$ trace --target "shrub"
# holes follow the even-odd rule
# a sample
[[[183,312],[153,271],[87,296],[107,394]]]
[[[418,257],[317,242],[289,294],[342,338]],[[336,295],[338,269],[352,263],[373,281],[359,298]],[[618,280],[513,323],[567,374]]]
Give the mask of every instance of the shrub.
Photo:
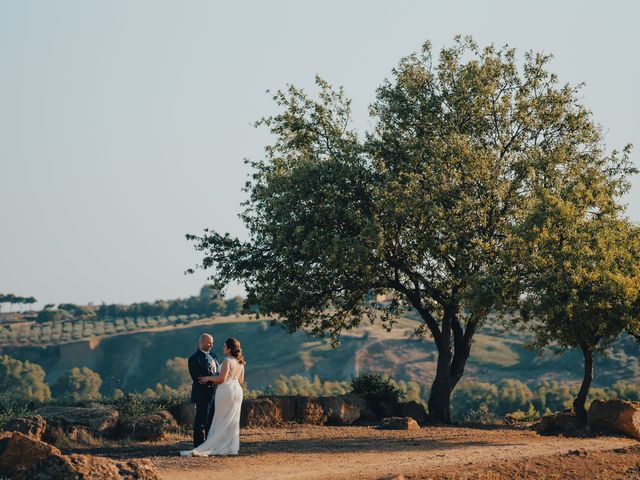
[[[102,384],[102,380],[99,374],[86,367],[78,368],[72,368],[72,369],[60,378],[53,386],[52,391],[56,397],[67,397],[72,400],[100,400],[102,396],[99,391]]]
[[[357,394],[365,400],[369,409],[375,414],[379,416],[384,414],[383,404],[390,405],[399,402],[402,398],[402,392],[397,388],[389,377],[378,374],[364,374],[352,379],[351,384],[353,393]]]

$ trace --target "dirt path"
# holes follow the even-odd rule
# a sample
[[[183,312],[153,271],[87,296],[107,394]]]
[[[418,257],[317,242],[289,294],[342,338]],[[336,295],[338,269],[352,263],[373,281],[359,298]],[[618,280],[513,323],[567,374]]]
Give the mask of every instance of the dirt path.
[[[161,478],[166,480],[267,479],[375,479],[400,475],[410,478],[483,478],[490,479],[523,478],[549,479],[590,478],[617,479],[640,478],[640,468],[636,477],[629,473],[640,464],[640,444],[632,439],[612,437],[581,438],[545,437],[526,430],[499,428],[476,429],[455,427],[424,428],[417,432],[384,431],[363,427],[317,427],[296,425],[277,429],[250,429],[241,431],[241,453],[234,457],[195,458],[178,456],[178,450],[189,448],[188,441],[149,448],[143,453],[139,447],[136,454],[132,448],[101,453],[118,457],[143,456],[149,458],[158,466]]]

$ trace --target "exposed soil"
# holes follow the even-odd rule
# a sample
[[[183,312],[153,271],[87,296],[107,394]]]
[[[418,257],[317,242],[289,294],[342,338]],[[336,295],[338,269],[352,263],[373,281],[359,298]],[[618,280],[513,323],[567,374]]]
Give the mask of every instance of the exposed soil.
[[[426,427],[418,431],[386,431],[365,427],[321,427],[292,425],[276,429],[246,429],[241,432],[241,450],[239,456],[200,458],[178,456],[179,450],[191,448],[185,438],[176,438],[163,444],[143,444],[103,447],[90,450],[84,449],[75,451],[118,458],[149,458],[157,465],[162,479],[170,480],[261,479],[373,479],[390,478],[472,480],[563,479],[640,480],[640,443],[632,439],[616,437],[577,438],[542,436],[528,430],[513,428]]]

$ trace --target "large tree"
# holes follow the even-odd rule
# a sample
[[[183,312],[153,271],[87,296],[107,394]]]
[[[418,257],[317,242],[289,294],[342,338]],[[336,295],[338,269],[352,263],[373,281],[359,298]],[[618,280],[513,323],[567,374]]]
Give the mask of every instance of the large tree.
[[[437,368],[428,403],[432,421],[450,423],[450,395],[464,373],[474,334],[488,312],[516,294],[512,291],[514,266],[505,245],[528,213],[531,192],[542,179],[553,181],[555,171],[582,173],[574,167],[601,159],[581,155],[587,146],[599,142],[598,129],[578,99],[577,88],[559,84],[556,76],[548,71],[549,56],[528,53],[519,68],[513,48],[479,47],[470,39],[458,38],[452,47],[442,49],[436,59],[428,42],[419,53],[402,59],[390,80],[382,84],[370,109],[372,130],[361,137],[351,126],[350,101],[342,91],[317,78],[319,95],[315,100],[294,86],[273,95],[282,112],[258,122],[268,127],[275,138],[262,160],[251,163],[255,171],[245,187],[249,195],[242,218],[249,234],[246,241],[207,229],[202,235],[186,235],[205,256],[200,268],[213,270],[211,280],[218,290],[235,280],[243,284],[258,315],[278,317],[289,331],[303,329],[337,338],[343,330],[355,327],[364,319],[379,320],[389,328],[403,309],[414,308],[424,321],[418,333],[431,335],[438,349]],[[364,302],[373,293],[391,293],[391,303]]]

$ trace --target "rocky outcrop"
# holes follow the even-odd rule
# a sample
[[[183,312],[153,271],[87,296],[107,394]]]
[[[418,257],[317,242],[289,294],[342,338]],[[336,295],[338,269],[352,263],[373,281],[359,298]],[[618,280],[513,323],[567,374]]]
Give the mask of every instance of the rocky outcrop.
[[[282,411],[272,398],[260,398],[248,400],[243,402],[241,412],[240,425],[247,428],[264,427],[269,427],[276,426],[284,422],[283,418]]]
[[[596,432],[611,433],[621,433],[640,440],[640,403],[616,399],[612,400],[594,400],[591,404],[588,414],[588,423],[591,430]]]
[[[117,424],[119,415],[116,409],[110,406],[93,403],[83,407],[69,406],[46,406],[36,412],[45,419],[49,424],[51,420],[59,422],[58,425],[72,425],[76,427],[83,427],[93,435],[102,436],[108,434],[114,430]]]
[[[407,417],[390,417],[382,420],[378,427],[379,429],[396,430],[420,430],[420,426],[418,424],[413,418]]]
[[[107,458],[87,455],[64,455],[56,448],[46,443],[18,432],[5,432],[0,435],[0,479],[5,477],[20,480],[55,480],[59,479],[88,480],[158,480],[157,472],[154,465],[148,460],[113,461]]]
[[[169,409],[170,412],[177,421],[178,425],[187,427],[191,428],[194,424],[195,420],[195,404],[189,402],[186,402],[173,406]]]
[[[297,423],[303,424],[320,425],[324,424],[326,418],[325,413],[321,405],[316,398],[304,397],[300,397],[295,404],[295,414],[293,421]]]
[[[325,423],[329,425],[350,425],[357,421],[361,416],[366,407],[365,402],[357,395],[351,394],[331,397],[319,397],[318,401],[322,407],[325,417]]]
[[[39,440],[41,440],[46,428],[47,424],[43,417],[37,415],[25,416],[27,417],[15,418],[10,420],[3,425],[3,430],[11,432],[19,432],[32,438]]]
[[[86,443],[87,441],[91,441],[92,435],[86,427],[74,425],[68,421],[61,418],[52,418],[47,421],[45,431],[42,436],[43,441],[62,448],[68,446],[68,442]]]
[[[421,404],[414,401],[404,403],[384,404],[378,405],[379,414],[372,413],[362,398],[354,394],[348,394],[339,396],[325,397],[281,396],[263,397],[245,400],[242,405],[241,420],[241,426],[246,428],[263,427],[272,427],[288,422],[319,425],[351,425],[355,423],[376,424],[381,418],[394,417],[410,417],[420,425],[425,425],[429,419],[426,410]]]
[[[12,478],[20,472],[27,470],[32,466],[42,460],[52,455],[60,455],[60,451],[56,448],[46,443],[18,432],[12,432],[8,433],[4,433],[0,440],[0,477],[5,475]]]
[[[414,419],[420,426],[425,426],[428,422],[428,415],[426,409],[423,405],[419,403],[414,401],[403,403],[399,403],[398,408],[398,416],[403,417],[409,417]]]
[[[20,480],[45,480],[62,479],[85,480],[158,480],[158,475],[154,465],[148,460],[132,460],[125,462],[118,462],[102,457],[72,454],[74,455],[51,455],[33,465],[29,470],[21,472],[15,479]]]
[[[535,423],[532,427],[537,433],[549,435],[560,434],[571,435],[577,433],[582,429],[574,412],[561,412],[556,414],[543,417],[539,422]]]
[[[135,417],[123,419],[119,422],[117,430],[119,437],[123,437],[141,441],[158,441],[163,439],[166,433],[178,432],[178,425],[174,417],[168,412],[164,410],[159,411]]]

